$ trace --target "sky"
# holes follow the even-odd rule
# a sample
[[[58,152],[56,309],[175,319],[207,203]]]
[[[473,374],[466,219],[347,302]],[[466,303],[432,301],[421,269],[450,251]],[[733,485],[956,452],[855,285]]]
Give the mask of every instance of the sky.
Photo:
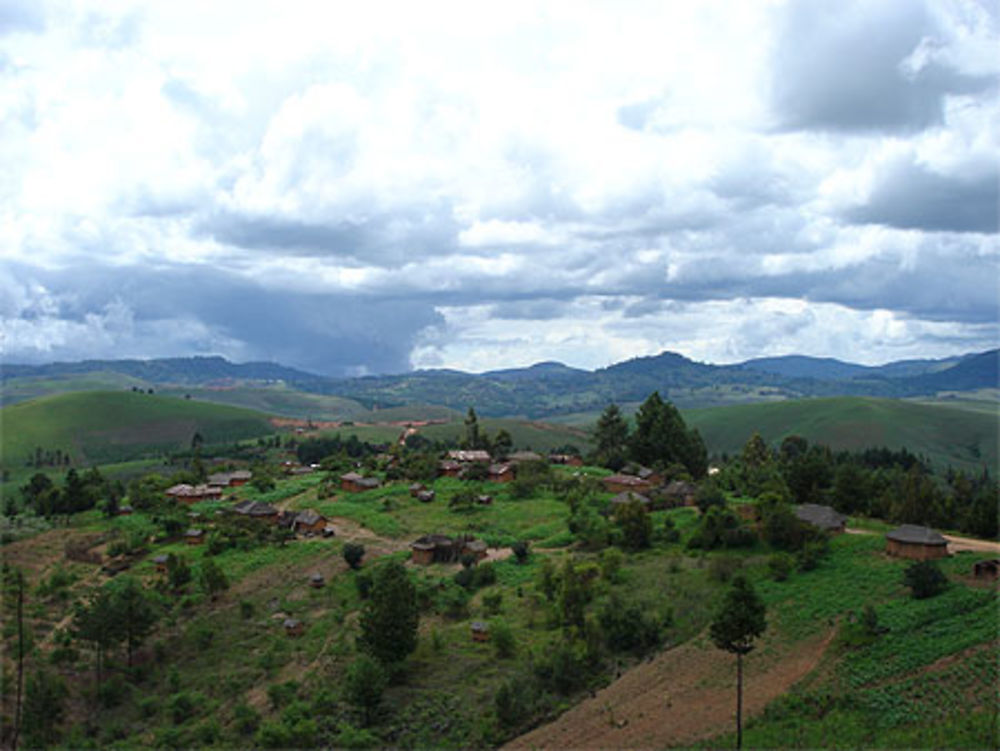
[[[667,350],[712,364],[794,353],[872,364],[915,357],[941,357],[998,347],[998,185],[1000,181],[1000,22],[997,3],[987,0],[845,0],[677,2],[306,2],[0,0],[0,358],[7,363],[219,354],[237,362],[267,360],[339,377],[444,367],[476,372],[553,360],[588,369]]]

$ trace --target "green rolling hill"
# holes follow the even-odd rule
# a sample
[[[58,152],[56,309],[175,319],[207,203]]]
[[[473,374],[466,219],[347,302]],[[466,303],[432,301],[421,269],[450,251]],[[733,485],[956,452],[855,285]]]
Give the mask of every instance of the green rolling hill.
[[[100,464],[135,459],[154,452],[175,450],[188,447],[195,433],[200,433],[208,444],[233,441],[265,435],[274,432],[266,415],[245,409],[172,397],[127,391],[87,391],[45,397],[0,408],[1,460],[4,468],[23,468],[38,447],[48,451],[61,450],[79,464]]]
[[[884,446],[895,449],[905,447],[913,453],[925,455],[940,469],[950,465],[958,469],[977,471],[985,466],[995,473],[998,465],[998,416],[995,406],[992,413],[939,403],[931,404],[900,400],[856,397],[838,397],[688,410],[684,412],[685,421],[699,429],[711,453],[738,453],[748,438],[756,431],[772,446],[777,446],[785,436],[799,434],[812,442],[825,444],[836,450],[854,450]]]

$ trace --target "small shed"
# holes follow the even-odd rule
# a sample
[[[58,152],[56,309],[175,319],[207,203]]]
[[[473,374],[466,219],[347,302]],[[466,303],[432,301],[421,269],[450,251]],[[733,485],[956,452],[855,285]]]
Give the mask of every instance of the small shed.
[[[829,506],[809,503],[798,506],[795,512],[796,517],[801,521],[819,529],[833,534],[842,533],[846,530],[847,517]]]
[[[616,474],[601,479],[607,492],[620,493],[628,491],[639,492],[647,492],[651,487],[650,483],[633,475]]]
[[[609,508],[612,513],[617,509],[624,505],[638,501],[648,510],[652,504],[650,498],[640,493],[626,491],[620,493],[611,499]]]
[[[487,494],[476,495],[476,503],[479,505],[491,505],[493,502],[493,497]]]
[[[120,516],[131,515],[133,512],[133,507],[129,505],[123,505],[118,508],[116,513]]]
[[[167,573],[168,554],[160,554],[152,558],[152,562],[156,571],[159,573]]]
[[[428,503],[434,501],[436,497],[436,494],[434,490],[421,490],[416,496],[417,500],[423,503]]]
[[[286,634],[291,637],[300,637],[304,632],[304,625],[300,620],[292,618],[286,618],[283,622],[283,627]]]
[[[229,487],[238,487],[247,484],[252,478],[252,472],[248,470],[237,470],[230,473],[229,478]]]
[[[410,496],[414,498],[418,498],[420,493],[426,491],[426,487],[421,483],[417,482],[409,485],[409,492]]]
[[[550,454],[548,458],[549,463],[557,465],[576,466],[576,467],[583,466],[583,462],[582,458],[576,455],[568,454]]]
[[[471,625],[471,632],[472,640],[478,642],[484,642],[489,640],[489,627],[487,623],[479,621],[474,621]]]
[[[692,483],[681,480],[674,480],[667,485],[663,491],[663,495],[672,506],[696,506],[697,486]]]
[[[465,542],[462,548],[461,555],[469,554],[475,556],[477,562],[485,559],[488,555],[488,549],[486,541],[473,539]]]
[[[325,585],[325,580],[322,574],[316,572],[311,574],[309,578],[309,583],[310,587],[315,588],[323,588]]]
[[[204,530],[197,528],[189,529],[184,533],[184,537],[187,544],[194,545],[200,544],[204,542],[205,536]]]
[[[323,537],[331,537],[335,536],[335,529],[333,525],[328,523],[323,527],[322,534]]]
[[[455,460],[448,459],[440,462],[438,466],[438,475],[448,477],[457,477],[460,475],[462,468],[462,464]]]
[[[295,532],[308,534],[317,533],[321,533],[327,524],[326,518],[314,510],[309,509],[300,512],[296,515],[293,526]]]
[[[973,575],[976,579],[989,581],[990,580],[996,581],[1000,572],[1000,559],[987,559],[976,562],[973,566]]]
[[[490,482],[501,483],[510,482],[515,479],[515,475],[513,467],[509,464],[505,463],[491,464],[489,468],[489,474],[488,478]]]
[[[927,560],[948,557],[947,540],[939,533],[927,527],[909,524],[904,524],[886,534],[887,544],[887,554],[895,556],[917,560]]]

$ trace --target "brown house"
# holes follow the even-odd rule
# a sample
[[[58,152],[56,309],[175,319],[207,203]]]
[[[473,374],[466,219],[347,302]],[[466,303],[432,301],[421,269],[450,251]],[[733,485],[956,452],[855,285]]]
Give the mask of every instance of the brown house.
[[[309,585],[313,588],[321,588],[325,586],[325,580],[321,573],[316,572],[312,574],[309,578]]]
[[[509,464],[505,463],[493,464],[489,466],[489,482],[501,483],[510,482],[515,479],[515,475],[513,467]]]
[[[300,512],[296,515],[292,525],[293,532],[308,534],[322,533],[327,523],[326,518],[313,510],[305,510]]]
[[[669,504],[673,506],[696,506],[697,486],[692,483],[680,480],[674,480],[667,485],[663,491],[663,495]]]
[[[843,533],[846,528],[847,517],[836,511],[830,506],[815,504],[802,504],[795,511],[796,517],[801,521],[826,532],[833,534]]]
[[[444,535],[430,534],[419,538],[411,544],[411,558],[413,562],[422,565],[428,565],[432,563],[450,563],[455,561],[465,554],[471,554],[476,557],[477,562],[487,557],[487,546],[485,541],[467,537],[452,538]]]
[[[917,560],[926,560],[947,557],[947,540],[937,532],[927,527],[905,524],[886,534],[887,544],[887,553],[894,556]]]
[[[652,487],[650,483],[633,475],[617,474],[602,478],[602,482],[608,492],[619,493],[630,491],[641,493],[646,492]]]
[[[168,554],[159,554],[152,559],[152,562],[156,571],[163,574],[167,573]]]
[[[347,492],[361,492],[377,488],[381,485],[378,480],[374,478],[367,478],[355,472],[348,472],[340,477],[341,485],[341,489]]]
[[[613,497],[609,503],[609,509],[613,515],[616,509],[624,505],[637,501],[640,502],[648,511],[652,506],[652,502],[650,498],[641,494],[629,491],[625,491]]]
[[[575,466],[576,467],[583,466],[583,461],[581,457],[570,454],[550,454],[548,458],[549,463],[559,465]]]
[[[409,485],[409,493],[412,498],[417,498],[420,493],[426,490],[426,486],[421,483],[417,482]]]
[[[454,460],[448,459],[440,462],[438,466],[438,475],[448,477],[457,477],[460,475],[462,468],[462,464]]]
[[[248,470],[237,470],[230,473],[229,482],[229,487],[238,487],[247,484],[252,478],[252,472]]]
[[[244,500],[232,507],[232,511],[237,514],[251,518],[258,519],[272,523],[277,523],[280,517],[280,513],[278,509],[268,504],[257,501]]]
[[[473,463],[477,462],[488,463],[491,459],[490,454],[484,450],[452,450],[448,452],[448,459],[454,461],[461,463]]]
[[[423,503],[428,503],[434,501],[436,497],[436,494],[434,490],[421,490],[416,496],[417,500]]]
[[[476,621],[471,623],[471,636],[473,641],[480,642],[484,642],[489,640],[489,628],[487,623]]]
[[[283,625],[286,635],[293,637],[300,637],[304,632],[304,625],[300,620],[292,618],[288,618],[284,620]]]

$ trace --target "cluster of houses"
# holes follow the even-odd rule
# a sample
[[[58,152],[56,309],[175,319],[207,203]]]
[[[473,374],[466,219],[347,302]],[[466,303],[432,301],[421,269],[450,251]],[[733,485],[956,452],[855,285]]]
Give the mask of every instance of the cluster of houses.
[[[222,498],[224,488],[231,487],[237,487],[247,484],[252,478],[252,472],[248,470],[237,470],[230,472],[210,474],[204,484],[192,485],[185,483],[173,485],[165,491],[166,498],[187,504],[208,500],[218,500]]]

